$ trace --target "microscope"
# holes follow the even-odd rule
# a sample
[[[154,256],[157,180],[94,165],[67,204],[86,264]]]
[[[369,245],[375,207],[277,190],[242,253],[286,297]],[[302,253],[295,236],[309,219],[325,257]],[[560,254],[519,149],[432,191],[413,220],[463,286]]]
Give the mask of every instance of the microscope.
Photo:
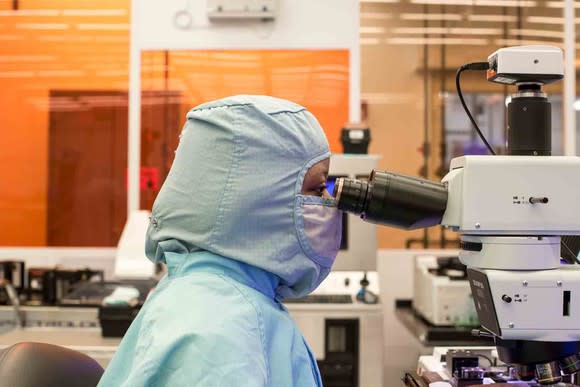
[[[558,383],[563,375],[571,375],[580,371],[580,265],[562,263],[560,255],[561,236],[580,235],[580,157],[551,156],[551,106],[541,87],[563,78],[563,53],[559,48],[548,46],[522,46],[501,49],[492,54],[487,61],[461,66],[456,79],[460,97],[459,75],[464,70],[486,71],[488,81],[516,86],[517,90],[507,108],[508,120],[507,155],[465,156],[453,159],[448,173],[440,183],[375,169],[368,180],[341,179],[335,184],[334,195],[339,209],[358,215],[369,222],[407,229],[424,228],[440,224],[460,234],[460,260],[466,266],[477,313],[483,329],[473,333],[494,338],[500,360],[515,367],[520,380],[534,380],[543,385]],[[477,130],[477,126],[465,104],[466,111]],[[478,132],[492,153],[493,149]]]

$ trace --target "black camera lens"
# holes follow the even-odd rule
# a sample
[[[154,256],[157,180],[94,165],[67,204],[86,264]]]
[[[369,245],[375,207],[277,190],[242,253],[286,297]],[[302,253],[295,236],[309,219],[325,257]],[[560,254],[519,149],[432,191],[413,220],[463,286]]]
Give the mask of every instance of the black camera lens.
[[[447,188],[442,184],[419,178],[398,174],[375,170],[371,174],[368,182],[360,180],[342,178],[337,180],[333,193],[340,210],[359,215],[365,220],[374,223],[388,225],[408,229],[424,228],[436,225],[440,223],[447,206]]]

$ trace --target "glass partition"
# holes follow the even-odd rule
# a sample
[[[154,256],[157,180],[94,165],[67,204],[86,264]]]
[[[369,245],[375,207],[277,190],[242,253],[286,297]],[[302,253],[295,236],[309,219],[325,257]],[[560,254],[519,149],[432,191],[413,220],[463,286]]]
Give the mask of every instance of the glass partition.
[[[126,219],[127,105],[130,13],[128,0],[17,0],[0,0],[0,146],[0,172],[3,177],[0,188],[0,246],[115,246]],[[372,130],[371,153],[382,155],[379,167],[438,180],[447,172],[450,159],[457,154],[484,152],[456,98],[455,71],[463,63],[483,60],[499,47],[527,44],[563,45],[563,0],[365,0],[361,2],[361,81],[363,117]],[[337,134],[348,118],[348,55],[345,51],[176,51],[142,52],[143,107],[141,190],[142,208],[149,208],[172,162],[173,153],[187,110],[201,102],[234,93],[263,93],[291,99],[308,107],[320,120],[328,135],[333,151],[342,151]],[[487,136],[500,153],[505,146],[505,103],[513,89],[486,82],[483,73],[467,72],[461,82],[470,107]],[[454,235],[442,234],[439,229],[415,233],[379,228],[379,247],[454,246]],[[546,87],[553,105],[553,142],[555,155],[563,150],[561,106],[562,82]]]
[[[141,163],[142,169],[141,208],[150,210],[162,182],[169,171],[187,111],[201,103],[237,94],[251,94],[268,95],[293,101],[306,107],[316,116],[326,133],[333,152],[340,152],[340,130],[348,120],[349,104],[349,54],[347,50],[247,50],[241,51],[228,50],[224,51],[178,51],[146,52],[142,53],[142,88],[144,99],[142,106],[142,148]]]
[[[366,119],[372,131],[371,152],[382,155],[381,168],[438,180],[448,171],[450,159],[461,154],[482,154],[487,152],[458,101],[455,86],[455,72],[460,65],[471,62],[485,61],[490,54],[502,47],[518,45],[545,44],[563,47],[563,1],[507,0],[409,0],[405,1],[362,1],[361,6],[361,24],[362,98],[367,110]],[[486,136],[498,153],[505,151],[506,105],[513,88],[486,81],[485,73],[469,71],[462,74],[462,87],[467,103]],[[408,232],[379,227],[379,247],[457,247],[456,236],[437,227],[427,231]],[[563,82],[545,87],[553,105],[553,145],[555,154],[563,153],[561,101]]]
[[[3,177],[0,187],[0,246],[115,246],[126,219],[126,183],[127,96],[129,47],[129,1],[105,0],[54,1],[32,0],[4,1],[0,2],[0,144],[0,173]]]

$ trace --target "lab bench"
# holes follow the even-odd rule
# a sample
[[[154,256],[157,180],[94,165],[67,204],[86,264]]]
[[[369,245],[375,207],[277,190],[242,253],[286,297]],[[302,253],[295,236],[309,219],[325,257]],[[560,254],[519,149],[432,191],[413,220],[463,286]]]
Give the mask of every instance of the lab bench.
[[[349,375],[355,379],[351,385],[356,386],[378,386],[382,384],[383,354],[383,313],[381,304],[370,305],[355,303],[332,304],[298,303],[284,304],[304,335],[319,363],[320,369],[340,379]],[[84,353],[93,358],[105,367],[109,364],[122,338],[113,338],[103,337],[96,307],[21,306],[20,313],[25,326],[17,327],[15,323],[15,310],[10,306],[0,306],[0,350],[19,342],[38,342],[59,345]],[[349,355],[351,360],[346,361]]]

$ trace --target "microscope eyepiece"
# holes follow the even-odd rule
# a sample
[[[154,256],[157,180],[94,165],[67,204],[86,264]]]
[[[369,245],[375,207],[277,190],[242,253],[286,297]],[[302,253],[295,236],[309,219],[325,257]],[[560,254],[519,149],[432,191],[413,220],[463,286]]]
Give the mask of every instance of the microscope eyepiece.
[[[366,181],[353,179],[339,178],[335,185],[333,195],[338,204],[340,210],[352,213],[359,216],[364,210],[367,200],[369,184]]]
[[[446,187],[442,184],[419,178],[398,174],[375,170],[371,174],[368,181],[343,178],[338,179],[333,192],[337,205],[340,210],[359,215],[365,220],[373,223],[384,224],[407,229],[413,229],[433,226],[440,223],[446,208],[448,195]]]

